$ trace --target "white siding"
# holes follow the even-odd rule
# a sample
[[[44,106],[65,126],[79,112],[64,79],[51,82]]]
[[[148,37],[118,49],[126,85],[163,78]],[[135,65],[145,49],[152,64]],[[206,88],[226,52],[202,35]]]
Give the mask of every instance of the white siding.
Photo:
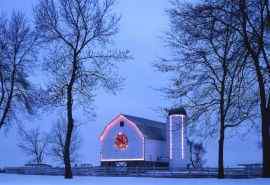
[[[156,140],[145,139],[145,160],[148,161],[164,161],[166,158],[166,141],[162,141]]]
[[[101,161],[116,161],[135,160],[143,160],[144,156],[144,148],[143,139],[139,134],[134,126],[130,124],[126,121],[123,118],[122,120],[118,120],[118,124],[117,122],[109,131],[101,144]],[[117,135],[120,131],[128,137],[128,145],[127,149],[123,150],[119,150],[115,145],[115,139]],[[124,120],[124,127],[120,127],[120,121]]]

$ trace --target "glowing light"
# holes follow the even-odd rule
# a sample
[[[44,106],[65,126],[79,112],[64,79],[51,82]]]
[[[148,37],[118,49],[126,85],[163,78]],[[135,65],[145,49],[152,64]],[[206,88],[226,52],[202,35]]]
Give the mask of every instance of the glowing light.
[[[169,134],[170,140],[169,147],[170,155],[170,159],[173,159],[172,152],[172,116],[170,116],[169,127]]]
[[[184,130],[185,130],[184,125],[184,119],[185,115],[181,115],[173,114],[175,115],[170,115],[169,128],[170,141],[169,146],[170,144],[170,150],[169,148],[170,154],[170,159],[173,159],[173,150],[172,152],[173,143],[172,138],[173,140],[172,131],[173,131],[172,126],[172,118],[175,117],[180,117],[182,122],[183,123],[179,123],[179,125],[181,128],[181,159],[183,160],[185,157],[185,148],[184,143],[185,145],[184,140],[185,138],[184,133],[185,135]]]
[[[116,135],[115,142],[115,147],[120,150],[126,150],[128,147],[128,139],[126,135],[121,132],[120,132]]]
[[[181,115],[182,121],[182,130],[181,128],[182,134],[181,133],[182,139],[181,137],[182,144],[182,149],[181,147],[182,153],[182,159],[184,159],[184,115]]]

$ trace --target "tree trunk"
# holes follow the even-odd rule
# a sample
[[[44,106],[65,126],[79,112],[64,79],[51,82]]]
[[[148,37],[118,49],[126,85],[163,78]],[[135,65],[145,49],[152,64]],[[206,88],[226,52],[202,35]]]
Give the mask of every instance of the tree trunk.
[[[224,141],[225,123],[225,119],[226,115],[225,110],[225,90],[227,71],[228,73],[227,68],[225,64],[226,60],[225,58],[224,58],[222,67],[224,72],[223,75],[221,84],[220,99],[220,129],[219,140],[218,159],[218,178],[224,178]]]
[[[67,98],[67,130],[65,142],[64,151],[64,155],[65,173],[65,177],[66,179],[70,179],[73,178],[72,169],[71,170],[70,152],[70,146],[72,134],[73,128],[73,123],[72,106],[72,88],[68,87]]]
[[[4,108],[0,121],[0,129],[2,128],[5,123],[5,121],[8,115],[8,113],[10,109],[12,101],[14,89],[15,80],[16,76],[16,72],[17,68],[15,63],[14,61],[13,71],[12,69],[11,79],[10,92],[8,96],[7,101]],[[15,59],[14,60],[15,62]]]
[[[0,107],[1,106],[5,98],[5,90],[4,83],[4,79],[2,71],[3,70],[0,66],[0,76],[1,90]]]
[[[270,176],[270,110],[265,110],[262,116],[262,145],[263,149],[262,153],[263,157],[263,177],[269,178]]]
[[[220,121],[223,122],[223,123],[221,123],[220,133],[219,142],[218,158],[218,178],[224,178],[224,133],[225,131],[224,126],[224,121]]]
[[[73,177],[71,166],[70,153],[70,147],[72,135],[73,127],[74,127],[73,112],[73,86],[75,82],[77,69],[77,55],[76,51],[74,51],[73,56],[73,62],[71,78],[69,83],[67,87],[67,130],[64,149],[64,154],[65,172],[65,178],[68,179],[72,179]]]
[[[224,141],[225,129],[225,125],[224,102],[224,85],[225,80],[223,80],[222,87],[221,95],[220,108],[220,128],[219,141],[218,158],[218,178],[224,178]]]

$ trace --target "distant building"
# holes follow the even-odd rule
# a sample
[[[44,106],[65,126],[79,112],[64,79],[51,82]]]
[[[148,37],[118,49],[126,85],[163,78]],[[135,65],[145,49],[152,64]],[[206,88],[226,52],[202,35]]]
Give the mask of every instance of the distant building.
[[[186,117],[187,115],[185,109],[181,108],[170,110],[169,113],[167,123],[159,122],[143,118],[121,114],[117,116],[110,122],[107,125],[104,129],[100,137],[101,147],[100,161],[102,166],[115,166],[119,165],[136,166],[170,166],[170,168],[175,168],[186,167],[189,162],[189,150],[187,142]]]

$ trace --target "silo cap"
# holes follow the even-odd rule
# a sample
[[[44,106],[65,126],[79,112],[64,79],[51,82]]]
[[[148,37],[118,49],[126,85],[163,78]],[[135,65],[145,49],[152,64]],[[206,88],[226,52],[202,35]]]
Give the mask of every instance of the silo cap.
[[[185,115],[186,116],[187,115],[186,110],[182,107],[178,107],[180,108],[174,108],[169,110],[168,112],[169,116],[172,115],[176,114],[177,115]]]

